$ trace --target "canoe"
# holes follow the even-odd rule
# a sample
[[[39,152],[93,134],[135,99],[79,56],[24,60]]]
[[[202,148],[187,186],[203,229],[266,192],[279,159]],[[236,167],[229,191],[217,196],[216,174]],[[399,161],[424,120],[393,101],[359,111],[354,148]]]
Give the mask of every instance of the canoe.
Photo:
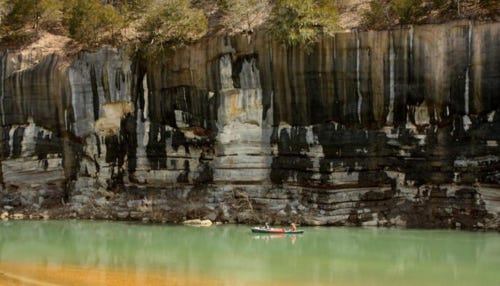
[[[272,228],[258,227],[254,227],[250,230],[254,233],[259,233],[278,234],[300,234],[304,233],[304,230],[295,230],[280,228]]]

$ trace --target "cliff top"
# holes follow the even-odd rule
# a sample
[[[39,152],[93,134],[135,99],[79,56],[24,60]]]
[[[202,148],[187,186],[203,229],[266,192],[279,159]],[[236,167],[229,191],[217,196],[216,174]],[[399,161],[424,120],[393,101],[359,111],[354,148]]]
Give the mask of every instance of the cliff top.
[[[128,46],[136,50],[140,49],[148,53],[160,53],[168,49],[192,43],[200,38],[220,35],[245,33],[250,34],[258,30],[267,30],[279,40],[289,44],[306,44],[316,41],[319,35],[354,29],[390,29],[401,25],[438,23],[462,19],[470,19],[478,21],[498,21],[500,13],[500,2],[496,0],[441,0],[437,1],[421,0],[339,0],[325,1],[309,0],[305,1],[283,0],[104,0],[43,0],[39,1],[23,0],[14,0],[0,4],[0,45],[1,49],[41,50],[41,55],[55,52],[65,55],[71,55],[83,49],[99,47],[105,45]]]

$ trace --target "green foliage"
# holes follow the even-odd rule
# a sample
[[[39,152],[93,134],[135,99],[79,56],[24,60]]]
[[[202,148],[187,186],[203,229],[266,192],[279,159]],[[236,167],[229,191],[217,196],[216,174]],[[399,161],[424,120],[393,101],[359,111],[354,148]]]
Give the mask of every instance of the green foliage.
[[[500,1],[498,0],[479,0],[479,6],[486,11],[488,15],[491,19],[498,20],[498,18],[500,15]]]
[[[169,0],[162,5],[155,8],[146,18],[144,24],[140,27],[140,31],[146,34],[143,41],[146,51],[149,55],[160,54],[168,49],[174,49],[196,40],[202,37],[206,33],[208,21],[203,11],[199,9],[192,8],[189,0]]]
[[[111,5],[117,9],[121,15],[128,19],[133,20],[140,18],[143,14],[147,12],[147,10],[152,4],[155,0],[101,0],[101,4],[107,4]]]
[[[9,1],[5,0],[0,2],[1,6],[2,20],[0,26],[0,34],[4,39],[12,41],[22,42],[37,35],[41,24],[57,19],[56,13],[60,12],[61,4],[61,0],[13,0]]]
[[[400,24],[408,24],[415,23],[418,17],[422,15],[422,10],[421,8],[423,0],[392,0],[390,5],[391,9],[399,19]]]
[[[292,46],[297,45],[301,45],[306,46],[318,40],[321,35],[331,35],[338,30],[338,11],[333,1],[323,0],[276,0],[272,11],[270,32],[277,40]]]
[[[196,41],[207,32],[207,18],[202,9],[204,9],[230,33],[253,33],[256,28],[265,23],[274,38],[288,45],[308,46],[324,35],[331,35],[338,30],[338,13],[336,4],[344,1],[327,0],[95,0],[0,0],[0,36],[7,42],[20,43],[34,40],[40,29],[69,36],[81,43],[90,45],[105,43],[117,43],[118,39],[135,40],[149,54],[158,53]],[[370,2],[370,9],[363,15],[362,26],[371,29],[384,29],[399,24],[412,24],[443,21],[460,18],[497,20],[500,15],[500,0],[379,0]],[[218,8],[220,13],[214,12]]]
[[[365,12],[362,17],[362,26],[367,27],[374,29],[382,29],[388,27],[390,24],[390,10],[386,2],[380,1],[374,1],[370,3],[370,9]]]
[[[432,0],[423,2],[430,2],[432,9],[440,14],[440,16],[446,19],[459,18],[477,18],[484,19],[485,17],[494,20],[500,15],[500,0]]]
[[[42,11],[39,21],[40,21],[39,25],[46,28],[48,26],[56,26],[61,27],[62,23],[62,17],[63,1],[59,0],[41,0],[39,6]]]
[[[45,17],[49,17],[61,11],[63,7],[63,2],[65,1],[57,0],[43,0],[39,2],[39,6],[42,11],[46,14]]]
[[[138,12],[145,12],[147,8],[149,8],[153,2],[153,0],[127,0],[123,3],[131,9]]]
[[[223,1],[219,1],[223,15],[222,23],[225,29],[231,32],[235,32],[252,33],[256,27],[265,21],[269,13],[270,0],[225,0]]]
[[[455,18],[455,17],[460,15],[460,4],[463,4],[463,1],[451,0],[432,0],[428,6],[439,15],[439,17],[446,19],[446,18],[450,19]]]
[[[425,15],[429,10],[429,7],[444,7],[448,4],[449,0],[433,0],[432,3],[427,3],[430,1],[418,0],[386,0],[382,1],[375,1],[370,3],[370,9],[363,14],[362,22],[362,26],[372,29],[382,29],[387,28],[396,24],[401,24],[401,25],[418,23],[421,17]]]
[[[34,24],[37,19],[37,15],[42,11],[39,11],[39,4],[37,0],[14,0],[12,1],[7,1],[4,5],[4,15],[2,21],[2,26],[10,31],[15,31],[22,28],[28,24]]]
[[[452,2],[455,2],[455,0],[432,0],[431,3],[432,3],[432,7],[435,9],[441,10],[446,9],[450,6]]]
[[[79,42],[92,45],[102,43],[108,41],[112,41],[121,28],[123,28],[124,20],[123,18],[113,6],[108,4],[103,4],[98,0],[76,0],[72,1],[68,1],[66,7],[67,11],[65,15],[64,23],[71,37]]]

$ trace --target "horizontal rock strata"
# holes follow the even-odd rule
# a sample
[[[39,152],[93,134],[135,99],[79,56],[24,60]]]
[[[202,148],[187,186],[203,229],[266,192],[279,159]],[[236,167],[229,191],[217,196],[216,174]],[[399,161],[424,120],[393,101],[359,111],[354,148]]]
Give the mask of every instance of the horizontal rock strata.
[[[423,227],[499,229],[500,195],[500,109],[500,23],[453,22],[449,24],[408,27],[390,31],[354,31],[325,38],[306,50],[273,42],[266,34],[260,33],[247,37],[212,37],[148,62],[118,49],[104,48],[94,52],[82,52],[70,60],[53,53],[37,60],[14,51],[4,51],[1,60],[0,79],[2,192],[0,206],[9,208],[8,213],[40,214],[49,209],[57,216],[67,216],[180,222],[189,219],[205,219],[242,223],[297,223],[313,225],[363,225]]]

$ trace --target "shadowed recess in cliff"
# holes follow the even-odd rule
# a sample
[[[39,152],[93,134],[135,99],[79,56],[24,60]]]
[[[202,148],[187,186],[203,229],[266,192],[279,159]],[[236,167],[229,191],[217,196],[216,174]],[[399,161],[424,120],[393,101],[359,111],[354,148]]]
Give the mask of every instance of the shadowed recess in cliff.
[[[194,127],[199,127],[211,130],[214,130],[215,115],[210,112],[213,111],[210,95],[207,90],[200,90],[193,87],[185,86],[177,86],[179,87],[164,88],[157,93],[153,91],[154,96],[150,96],[149,101],[150,105],[149,110],[149,115],[152,121],[158,122],[175,128]]]
[[[61,119],[60,111],[63,103],[65,102],[66,92],[64,83],[65,79],[64,75],[58,68],[59,60],[59,56],[54,53],[42,59],[37,65],[30,68],[4,75],[5,87],[2,96],[3,122],[4,126],[18,124],[27,124],[30,117],[36,125],[43,127],[54,132],[61,132],[63,127],[60,125]]]

